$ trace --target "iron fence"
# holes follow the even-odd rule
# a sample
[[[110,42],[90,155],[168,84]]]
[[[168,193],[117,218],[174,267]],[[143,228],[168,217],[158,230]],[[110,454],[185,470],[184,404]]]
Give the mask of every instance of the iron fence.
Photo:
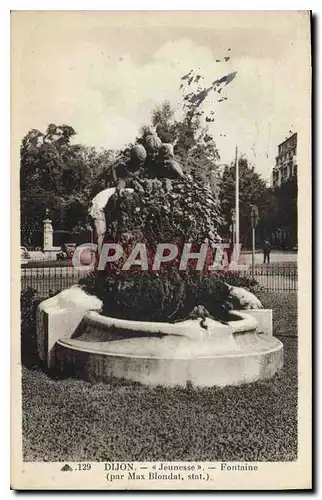
[[[279,263],[256,265],[254,269],[254,275],[251,270],[243,271],[239,274],[248,278],[253,278],[263,290],[275,292],[297,292],[298,288],[298,271],[296,263],[287,263],[283,264]]]
[[[22,291],[30,287],[37,290],[42,297],[47,297],[78,283],[80,279],[85,277],[88,275],[88,271],[81,271],[74,268],[64,266],[66,267],[31,267],[21,268],[21,289]]]
[[[29,287],[36,289],[42,297],[47,297],[59,291],[78,283],[80,279],[86,277],[89,271],[78,270],[70,266],[45,267],[21,267],[21,290],[25,290]],[[253,277],[251,269],[239,272],[240,276],[244,276],[248,278],[253,278],[263,290],[277,292],[296,292],[298,288],[298,275],[296,263],[271,263],[273,264],[259,265],[255,265]]]

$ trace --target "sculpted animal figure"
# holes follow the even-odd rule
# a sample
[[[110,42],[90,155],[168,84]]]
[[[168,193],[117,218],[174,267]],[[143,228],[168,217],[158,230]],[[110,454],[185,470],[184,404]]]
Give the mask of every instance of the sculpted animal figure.
[[[228,299],[231,304],[233,309],[242,310],[258,309],[262,309],[263,306],[258,298],[254,294],[247,290],[243,288],[234,286],[229,286],[229,297]]]

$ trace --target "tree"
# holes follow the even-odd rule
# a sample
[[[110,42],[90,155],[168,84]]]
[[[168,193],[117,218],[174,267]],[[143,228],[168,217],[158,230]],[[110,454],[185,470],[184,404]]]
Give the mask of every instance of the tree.
[[[72,126],[64,124],[58,125],[50,123],[44,133],[35,129],[30,130],[22,140],[21,149],[21,166],[20,173],[22,241],[26,244],[30,244],[36,233],[42,231],[42,221],[45,210],[49,208],[54,227],[70,231],[87,226],[87,210],[90,199],[101,190],[112,185],[111,174],[114,165],[127,160],[130,155],[131,143],[121,151],[98,150],[74,143],[76,133]],[[232,73],[214,81],[207,87],[199,87],[203,78],[192,71],[183,76],[181,86],[183,93],[181,108],[183,115],[179,121],[175,116],[175,111],[167,100],[152,111],[151,123],[163,143],[171,142],[175,148],[175,155],[180,160],[185,172],[191,174],[194,178],[207,184],[215,194],[218,185],[218,167],[219,153],[214,139],[210,133],[208,124],[214,120],[212,111],[206,116],[202,106],[211,94],[217,95],[217,102],[222,102],[227,98],[222,95],[223,88],[235,78],[236,73]],[[142,142],[149,129],[143,129],[136,142]]]
[[[228,85],[235,79],[237,72],[233,72],[216,79],[209,84],[205,86],[204,77],[191,69],[188,73],[181,78],[181,83],[180,88],[183,94],[183,105],[184,117],[179,126],[179,136],[177,142],[177,147],[179,155],[185,157],[188,166],[195,175],[200,176],[214,189],[218,186],[218,168],[216,164],[220,157],[214,138],[210,132],[209,127],[209,123],[215,122],[215,107],[228,99],[224,94],[224,89]],[[210,108],[206,112],[204,108],[204,103],[211,104]]]
[[[21,230],[23,243],[29,245],[42,245],[42,221],[46,209],[48,208],[55,228],[70,231],[87,228],[87,211],[94,181],[100,174],[104,168],[109,153],[104,150],[98,152],[93,148],[89,148],[79,144],[72,144],[71,140],[76,134],[73,128],[67,125],[60,125],[50,124],[44,134],[34,128],[22,139],[21,150],[20,184],[21,192]]]
[[[272,233],[276,234],[279,232],[278,238],[276,243],[284,247],[292,248],[297,245],[297,226],[298,222],[297,205],[298,186],[297,185],[297,176],[295,175],[289,179],[279,187],[274,189],[274,194],[276,201],[277,211],[275,219],[272,222]]]
[[[252,205],[257,205],[259,210],[260,218],[257,230],[258,242],[270,236],[274,221],[277,215],[277,205],[276,198],[273,191],[269,188],[259,174],[254,171],[254,167],[249,164],[247,158],[241,157],[239,160],[239,182],[240,202],[239,206],[240,214],[240,241],[243,246],[251,246],[251,221],[250,217]],[[225,223],[222,229],[225,235],[228,236],[230,232],[229,228],[232,223],[232,212],[235,207],[236,174],[235,161],[229,165],[225,165],[220,184],[220,199],[222,214],[225,219]]]
[[[58,126],[54,124],[50,124],[47,128],[46,133],[44,137],[44,142],[47,142],[59,148],[62,146],[68,146],[72,137],[76,135],[75,130],[70,126],[66,125],[62,125]]]
[[[202,113],[196,110],[190,110],[184,107],[184,117],[180,120],[175,120],[175,111],[171,106],[169,102],[165,101],[161,105],[156,107],[152,112],[151,121],[152,126],[163,143],[171,143],[174,145],[175,155],[180,161],[184,168],[185,172],[193,175],[193,177],[210,185],[211,188],[215,188],[218,182],[216,161],[220,158],[214,139],[208,132],[208,127],[202,125],[200,118]],[[147,132],[152,130],[148,127],[142,127],[137,142],[144,144],[144,138]]]
[[[174,118],[175,111],[172,107],[169,101],[164,101],[161,105],[156,107],[152,112],[151,121],[156,130],[157,135],[158,135],[163,143],[169,143],[177,141],[177,127]]]
[[[217,163],[220,158],[219,152],[214,139],[209,129],[209,123],[215,122],[215,106],[227,100],[223,90],[235,79],[237,72],[233,72],[216,79],[208,85],[204,85],[204,77],[192,69],[181,78],[182,101],[180,106],[183,116],[181,120],[175,120],[175,111],[167,100],[152,111],[152,123],[162,142],[169,142],[175,145],[175,153],[184,165],[186,172],[190,173],[196,178],[205,182],[216,192],[218,187],[219,175]],[[206,113],[203,105],[207,102],[212,104],[211,108]]]

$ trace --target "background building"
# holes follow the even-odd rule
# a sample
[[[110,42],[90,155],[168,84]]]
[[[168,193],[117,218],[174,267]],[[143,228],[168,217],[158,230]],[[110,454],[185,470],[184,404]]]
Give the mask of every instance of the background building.
[[[297,153],[297,133],[295,133],[278,145],[278,154],[276,157],[276,164],[273,169],[272,183],[273,187],[279,187],[289,179],[292,177],[297,175],[297,161],[296,157]]]
[[[297,187],[297,133],[293,134],[278,146],[278,154],[276,158],[276,164],[273,168],[272,184],[274,200],[274,207],[275,213],[273,217],[271,229],[273,229],[271,236],[271,242],[276,248],[287,249],[297,249],[297,196],[298,192]]]

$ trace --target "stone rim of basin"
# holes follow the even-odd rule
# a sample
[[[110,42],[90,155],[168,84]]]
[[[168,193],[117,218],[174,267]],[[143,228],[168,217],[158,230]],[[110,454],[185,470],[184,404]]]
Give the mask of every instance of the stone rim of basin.
[[[161,339],[154,337],[147,337],[143,339],[136,338],[112,341],[100,342],[88,342],[76,339],[60,339],[57,343],[61,346],[71,350],[84,352],[91,354],[100,354],[115,357],[127,358],[160,360],[165,359],[171,360],[208,359],[219,357],[252,357],[264,354],[272,353],[280,349],[281,345],[280,341],[274,337],[267,337],[256,334],[250,336],[242,337],[237,337],[226,338],[227,342],[218,342],[217,339],[206,339],[202,342],[183,337],[173,336],[166,336]],[[235,342],[240,338],[241,342]],[[250,338],[245,342],[246,337]]]
[[[160,322],[151,322],[128,320],[113,317],[105,316],[95,311],[88,311],[84,317],[84,321],[87,325],[97,329],[109,330],[127,332],[136,332],[138,337],[142,335],[152,336],[157,335],[173,335],[188,338],[191,340],[203,340],[211,338],[220,338],[232,335],[255,334],[259,322],[249,314],[239,311],[231,311],[231,316],[235,319],[224,324],[221,322],[208,317],[202,322],[201,318],[193,319],[189,319],[174,323]]]

